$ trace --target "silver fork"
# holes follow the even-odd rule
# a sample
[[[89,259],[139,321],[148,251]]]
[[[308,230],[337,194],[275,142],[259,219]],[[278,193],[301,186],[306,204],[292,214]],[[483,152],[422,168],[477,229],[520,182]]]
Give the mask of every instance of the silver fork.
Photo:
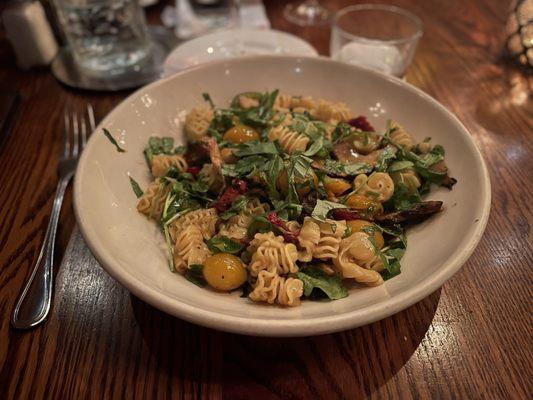
[[[87,118],[92,133],[95,129],[95,120],[93,107],[88,103],[86,112],[86,116],[64,110],[64,124],[63,147],[58,168],[60,178],[57,187],[50,219],[39,255],[31,275],[20,296],[12,316],[12,325],[19,329],[27,329],[35,326],[45,320],[49,312],[51,304],[53,281],[54,250],[57,227],[62,203],[67,186],[74,174],[79,156],[87,141]]]

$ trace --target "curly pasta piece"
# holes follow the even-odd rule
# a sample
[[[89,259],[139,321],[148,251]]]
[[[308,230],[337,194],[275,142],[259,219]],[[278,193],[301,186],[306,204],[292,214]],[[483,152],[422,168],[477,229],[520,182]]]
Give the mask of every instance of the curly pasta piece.
[[[249,295],[250,299],[257,302],[266,302],[270,304],[277,303],[284,306],[300,306],[300,299],[303,293],[303,283],[301,280],[294,278],[283,278],[274,272],[270,272],[266,270],[262,270],[259,274],[253,290]]]
[[[393,129],[391,133],[390,132],[390,137],[394,142],[408,150],[412,148],[414,143],[413,137],[411,135],[406,129],[394,121],[391,125]]]
[[[316,107],[316,103],[311,96],[295,96],[284,94],[279,94],[276,99],[274,103],[274,109],[282,111],[288,111],[292,109],[297,112],[310,111]]]
[[[192,211],[178,218],[169,225],[169,232],[173,241],[175,241],[177,236],[180,231],[191,225],[198,227],[200,229],[203,239],[208,240],[215,235],[216,225],[218,218],[216,211],[213,207],[208,209],[200,209]]]
[[[247,234],[248,228],[254,216],[262,215],[269,211],[270,208],[268,204],[262,202],[257,198],[252,198],[246,205],[243,210],[240,211],[238,215],[231,217],[228,221],[221,224],[219,230],[218,234],[225,236],[231,239],[240,241],[246,238]]]
[[[407,188],[410,193],[414,193],[421,185],[420,179],[414,168],[410,167],[403,170],[391,173],[390,175],[395,185],[404,184]]]
[[[268,134],[268,137],[271,141],[278,140],[281,146],[286,153],[292,154],[298,151],[304,152],[306,149],[310,139],[306,135],[293,131],[286,126],[280,125],[279,126],[272,128]]]
[[[338,256],[333,259],[333,263],[343,278],[351,278],[358,282],[371,286],[382,285],[383,279],[379,273],[374,270],[363,268],[360,264],[372,262],[376,257],[375,251],[368,237],[368,235],[362,232],[357,232],[342,240],[339,249]]]
[[[345,121],[349,120],[353,118],[353,114],[349,108],[345,103],[341,102],[335,103],[320,99],[317,104],[316,108],[312,110],[311,115],[315,118],[324,122],[336,125],[339,122]]]
[[[186,115],[185,124],[185,132],[189,140],[193,141],[197,141],[206,135],[214,115],[212,109],[207,105],[200,105],[195,107]]]
[[[248,267],[251,275],[256,278],[261,270],[267,270],[281,275],[290,273],[294,273],[298,271],[298,266],[295,264],[298,257],[298,252],[296,246],[291,243],[284,243],[284,238],[281,236],[276,236],[271,232],[265,233],[256,233],[247,250],[252,254],[252,258]]]
[[[394,182],[388,173],[380,172],[375,172],[369,176],[362,174],[357,175],[354,181],[354,187],[356,192],[376,199],[376,200],[381,202],[389,200],[392,196],[394,192]]]
[[[298,241],[300,249],[298,253],[298,261],[308,262],[312,260],[314,252],[319,243],[321,237],[321,233],[320,226],[309,217],[305,217],[304,222],[300,230],[300,233],[298,237]]]
[[[158,179],[152,181],[138,202],[137,206],[137,210],[141,213],[156,220],[160,220],[164,207],[166,198],[170,190],[170,186],[162,182]]]
[[[381,143],[381,137],[377,135],[366,133],[360,133],[352,142],[357,152],[361,154],[366,155],[378,149]]]
[[[151,171],[153,176],[157,178],[165,176],[167,172],[170,167],[175,166],[179,170],[183,172],[187,170],[188,166],[186,161],[183,156],[179,155],[168,155],[161,154],[153,156],[152,163]]]
[[[173,254],[174,266],[181,274],[190,266],[194,264],[203,264],[210,254],[209,250],[203,240],[202,231],[198,226],[191,224],[178,231],[176,236]]]
[[[320,230],[320,238],[317,245],[313,251],[313,257],[320,259],[329,259],[337,257],[339,246],[347,228],[345,221],[337,221],[328,219],[324,222],[316,221],[317,224]]]
[[[254,107],[258,107],[259,105],[259,101],[257,100],[244,94],[238,96],[238,102],[240,107],[244,109],[252,108]]]

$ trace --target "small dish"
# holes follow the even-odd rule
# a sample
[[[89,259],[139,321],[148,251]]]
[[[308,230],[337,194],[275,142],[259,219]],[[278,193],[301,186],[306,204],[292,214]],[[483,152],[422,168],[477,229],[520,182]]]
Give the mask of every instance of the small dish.
[[[186,68],[222,59],[227,59],[249,55],[282,55],[305,56],[313,57],[318,55],[317,51],[307,42],[291,34],[275,30],[248,29],[242,28],[211,33],[186,42],[174,49],[168,56],[164,64],[164,76],[169,76]]]

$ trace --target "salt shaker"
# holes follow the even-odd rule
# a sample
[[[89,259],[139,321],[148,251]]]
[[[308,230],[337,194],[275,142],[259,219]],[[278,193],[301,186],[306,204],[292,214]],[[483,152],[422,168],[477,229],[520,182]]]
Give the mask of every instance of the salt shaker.
[[[37,2],[26,1],[13,3],[3,12],[2,17],[7,36],[14,50],[16,57],[18,66],[22,69],[28,69],[35,66],[39,66],[48,65],[53,59],[58,51],[58,46],[41,4]]]

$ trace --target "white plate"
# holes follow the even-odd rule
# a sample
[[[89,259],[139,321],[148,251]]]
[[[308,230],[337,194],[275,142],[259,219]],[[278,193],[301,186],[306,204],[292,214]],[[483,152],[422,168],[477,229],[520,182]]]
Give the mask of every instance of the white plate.
[[[355,66],[320,58],[302,58],[282,56],[263,56],[237,59],[212,63],[187,70],[149,85],[128,97],[105,118],[89,141],[81,157],[75,179],[75,211],[82,232],[91,250],[104,268],[135,295],[158,308],[183,319],[213,328],[246,334],[270,336],[289,336],[312,335],[348,329],[381,319],[408,307],[436,290],[462,266],[476,246],[486,225],[490,206],[490,182],[484,162],[466,129],[457,118],[431,97],[403,81]],[[183,135],[179,115],[202,101],[201,92],[209,92],[217,104],[224,105],[238,92],[279,88],[286,93],[309,95],[347,102],[356,113],[366,114],[373,125],[382,129],[387,118],[393,118],[412,132],[418,140],[428,136],[445,147],[447,163],[458,182],[451,191],[440,187],[428,198],[444,200],[445,211],[411,230],[402,273],[379,287],[353,289],[346,299],[327,302],[304,301],[301,307],[289,309],[258,304],[239,297],[239,293],[224,294],[197,287],[181,276],[172,274],[168,270],[162,237],[154,224],[136,211],[136,200],[128,179],[129,173],[145,188],[150,178],[141,152],[151,135],[170,135],[179,140]],[[128,152],[118,153],[102,133],[101,127],[107,127]]]
[[[271,55],[318,56],[316,50],[307,42],[293,35],[284,32],[273,30],[247,29],[232,29],[208,34],[186,42],[174,49],[168,56],[164,64],[164,76],[169,76],[186,68],[218,60],[250,55]]]

